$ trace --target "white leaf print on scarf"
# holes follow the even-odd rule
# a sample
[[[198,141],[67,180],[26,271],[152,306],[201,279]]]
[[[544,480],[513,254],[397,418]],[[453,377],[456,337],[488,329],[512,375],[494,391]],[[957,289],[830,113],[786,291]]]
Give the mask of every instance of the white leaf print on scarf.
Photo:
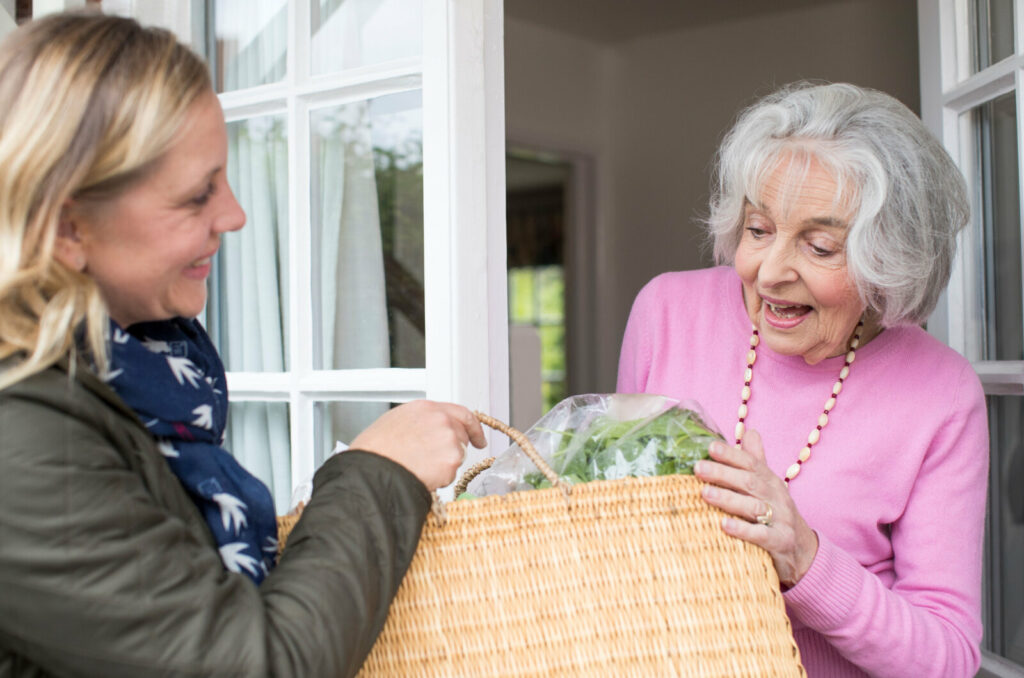
[[[241,573],[243,569],[247,571],[253,575],[257,575],[257,568],[260,563],[256,558],[242,553],[249,545],[243,542],[233,542],[220,547],[219,551],[221,558],[228,570],[237,573]]]
[[[168,355],[166,359],[171,370],[178,382],[183,385],[186,379],[193,388],[198,388],[197,381],[202,375],[190,359],[182,357],[177,357]]]
[[[178,458],[180,455],[171,442],[167,440],[159,440],[157,444],[159,450],[165,457],[172,458]]]
[[[170,353],[171,351],[170,345],[167,342],[155,340],[148,337],[141,343],[145,348],[154,353]]]
[[[196,419],[191,424],[208,430],[212,430],[213,426],[212,406],[208,404],[198,406],[191,412],[196,415]]]
[[[217,493],[210,498],[220,506],[222,525],[226,531],[233,523],[235,535],[237,536],[241,528],[247,525],[247,519],[244,510],[248,507],[243,501],[233,495],[226,493]]]

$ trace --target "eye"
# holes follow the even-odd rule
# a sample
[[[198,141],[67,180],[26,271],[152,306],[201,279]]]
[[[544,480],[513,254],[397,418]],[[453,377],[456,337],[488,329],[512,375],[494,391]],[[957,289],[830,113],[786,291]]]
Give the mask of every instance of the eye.
[[[840,249],[829,244],[821,243],[808,242],[807,247],[811,254],[816,257],[824,259],[832,257],[838,253]]]
[[[206,205],[215,192],[216,188],[214,183],[211,181],[203,192],[190,200],[191,204],[201,207]]]

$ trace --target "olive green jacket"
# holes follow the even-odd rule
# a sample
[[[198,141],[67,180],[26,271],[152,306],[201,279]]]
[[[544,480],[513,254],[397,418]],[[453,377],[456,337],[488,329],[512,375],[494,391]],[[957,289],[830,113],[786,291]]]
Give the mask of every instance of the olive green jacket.
[[[277,567],[258,588],[248,577],[225,571],[206,523],[165,462],[144,426],[107,386],[82,366],[70,377],[66,367],[54,367],[0,392],[0,678],[55,676],[149,677],[154,676],[292,676],[301,678],[354,676],[382,628],[390,603],[414,553],[431,498],[426,488],[402,466],[371,453],[352,451],[330,458],[315,476],[313,494]]]

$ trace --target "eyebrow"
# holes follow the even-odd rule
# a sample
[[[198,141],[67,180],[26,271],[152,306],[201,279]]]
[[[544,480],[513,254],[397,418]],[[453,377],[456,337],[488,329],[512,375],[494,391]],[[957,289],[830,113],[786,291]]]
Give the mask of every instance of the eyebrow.
[[[197,182],[189,188],[186,192],[189,197],[183,198],[183,202],[188,202],[197,192],[205,189],[215,176],[216,176],[222,171],[223,167],[222,166],[218,166],[211,169],[204,177],[201,181]]]
[[[848,223],[844,220],[837,217],[829,216],[819,216],[806,219],[802,222],[805,225],[811,225],[832,228],[837,228],[844,229],[848,228]],[[747,206],[764,213],[772,220],[776,221],[775,217],[767,206],[757,204],[745,197],[744,201]]]

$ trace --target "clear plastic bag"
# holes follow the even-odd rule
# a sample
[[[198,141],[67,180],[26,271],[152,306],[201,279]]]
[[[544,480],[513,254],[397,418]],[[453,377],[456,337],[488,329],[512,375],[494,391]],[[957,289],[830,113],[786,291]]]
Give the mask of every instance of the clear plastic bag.
[[[574,396],[560,402],[524,433],[540,454],[563,480],[571,484],[600,480],[682,473],[691,475],[694,462],[706,456],[711,441],[724,439],[717,431],[708,425],[699,405],[692,401],[681,401],[653,394],[587,394]],[[469,496],[482,496],[549,487],[549,483],[517,445],[513,445],[496,457],[494,463],[470,482],[466,491]]]

